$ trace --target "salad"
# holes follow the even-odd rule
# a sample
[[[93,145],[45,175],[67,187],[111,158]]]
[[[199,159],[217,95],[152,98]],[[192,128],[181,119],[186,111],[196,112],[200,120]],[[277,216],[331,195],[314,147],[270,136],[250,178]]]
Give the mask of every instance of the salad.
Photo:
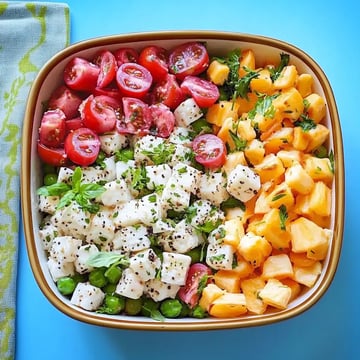
[[[204,43],[191,41],[167,50],[154,44],[140,49],[121,47],[114,51],[103,49],[91,59],[75,57],[68,62],[63,73],[63,84],[50,95],[39,127],[38,154],[43,163],[44,185],[38,189],[39,207],[44,219],[38,233],[48,257],[48,269],[60,293],[74,305],[86,310],[108,314],[145,315],[157,320],[184,317],[237,317],[247,313],[259,314],[287,308],[290,302],[314,285],[321,272],[331,239],[330,218],[334,167],[332,151],[326,147],[330,131],[323,123],[327,109],[324,99],[313,90],[312,75],[300,73],[287,54],[281,53],[277,64],[257,64],[253,49],[236,49],[224,56],[209,54]]]

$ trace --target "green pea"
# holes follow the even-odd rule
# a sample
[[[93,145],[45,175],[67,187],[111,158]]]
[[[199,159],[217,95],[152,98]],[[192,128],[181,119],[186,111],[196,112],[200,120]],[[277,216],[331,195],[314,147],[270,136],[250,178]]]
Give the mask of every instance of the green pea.
[[[129,315],[137,315],[141,312],[142,306],[142,300],[141,298],[137,299],[134,299],[126,298],[125,302],[125,306],[124,311]]]
[[[184,303],[182,303],[182,308],[180,313],[178,317],[184,318],[182,317],[188,317],[190,315],[190,311],[191,312],[189,307]]]
[[[101,288],[105,286],[108,282],[104,274],[106,270],[106,268],[97,268],[90,272],[89,277],[89,281],[91,285]]]
[[[141,312],[143,316],[150,317],[154,310],[157,310],[159,307],[159,303],[156,302],[150,298],[144,298],[142,306]]]
[[[207,317],[207,312],[198,305],[197,305],[192,309],[191,316],[195,318],[199,318],[199,319]]]
[[[46,174],[44,177],[44,185],[47,186],[52,185],[57,183],[57,175],[52,173],[50,174]]]
[[[77,284],[75,280],[71,277],[69,276],[68,276],[60,278],[57,282],[57,287],[61,294],[66,295],[71,295],[74,291]]]
[[[80,282],[86,282],[88,279],[86,274],[82,274],[76,273],[72,276],[72,278],[76,283],[77,285]]]
[[[161,303],[160,307],[160,311],[165,317],[170,318],[174,318],[178,317],[181,313],[182,309],[182,305],[180,301],[177,299],[166,299]]]
[[[122,297],[114,295],[107,294],[105,295],[104,304],[104,312],[108,314],[118,314],[124,310],[125,306],[125,299]]]
[[[117,286],[116,284],[109,283],[102,288],[102,289],[104,293],[109,294],[114,294]]]
[[[122,272],[121,268],[117,266],[111,266],[105,271],[104,275],[110,284],[117,284],[121,278]]]

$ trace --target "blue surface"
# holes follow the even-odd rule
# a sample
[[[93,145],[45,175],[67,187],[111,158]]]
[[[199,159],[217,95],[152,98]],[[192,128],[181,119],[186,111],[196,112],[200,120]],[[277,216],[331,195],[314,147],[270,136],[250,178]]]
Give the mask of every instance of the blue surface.
[[[360,278],[359,266],[360,244],[357,228],[359,196],[358,169],[360,122],[358,109],[359,65],[358,26],[360,19],[358,6],[355,1],[329,2],[302,1],[292,4],[287,1],[261,1],[251,2],[238,0],[216,1],[187,1],[175,2],[166,0],[150,1],[74,1],[69,1],[71,16],[71,42],[99,36],[142,31],[176,29],[203,29],[233,31],[269,36],[286,41],[302,49],[315,59],[326,73],[335,94],[343,132],[346,170],[346,218],[342,252],[337,272],[331,286],[318,303],[298,317],[271,325],[253,328],[205,332],[143,332],[102,328],[82,323],[67,317],[52,306],[37,287],[30,268],[23,237],[20,242],[18,284],[17,332],[17,359],[53,359],[127,359],[218,359],[360,359],[359,339],[360,307]]]

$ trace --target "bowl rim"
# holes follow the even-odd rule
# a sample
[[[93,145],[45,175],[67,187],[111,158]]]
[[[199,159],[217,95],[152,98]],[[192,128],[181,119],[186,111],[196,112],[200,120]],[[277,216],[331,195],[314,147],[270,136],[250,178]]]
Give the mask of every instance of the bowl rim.
[[[38,285],[45,296],[56,308],[74,319],[91,324],[115,328],[142,330],[173,330],[182,331],[224,329],[248,327],[268,324],[289,319],[302,313],[317,303],[329,287],[335,275],[340,256],[343,238],[345,209],[345,188],[344,157],[340,122],[334,95],[330,84],[325,74],[318,64],[306,53],[297,47],[284,41],[269,37],[244,33],[207,30],[163,31],[139,32],[98,37],[85,40],[72,44],[54,55],[45,63],[38,73],[31,87],[26,105],[22,134],[21,169],[20,173],[21,199],[21,207],[25,241],[32,272]],[[44,81],[55,65],[78,52],[99,46],[104,47],[115,44],[143,42],[152,42],[162,40],[186,40],[228,40],[251,43],[275,47],[299,58],[315,73],[325,95],[328,108],[333,135],[334,160],[336,167],[334,181],[336,208],[330,259],[326,274],[321,280],[316,290],[304,301],[293,308],[248,318],[214,319],[203,321],[196,319],[189,321],[170,321],[160,322],[142,321],[141,317],[136,320],[126,320],[101,314],[96,314],[71,307],[59,299],[47,282],[44,275],[38,258],[33,230],[33,223],[30,185],[31,155],[32,135],[37,96]]]

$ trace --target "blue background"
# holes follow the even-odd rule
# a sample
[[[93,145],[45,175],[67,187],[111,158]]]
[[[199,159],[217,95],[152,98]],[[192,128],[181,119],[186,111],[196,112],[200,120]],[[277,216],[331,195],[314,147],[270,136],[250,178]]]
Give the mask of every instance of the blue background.
[[[241,329],[203,332],[144,332],[103,328],[79,322],[66,316],[52,306],[37,287],[30,268],[23,235],[20,240],[18,283],[17,332],[17,359],[98,359],[184,359],[295,359],[360,359],[359,339],[360,305],[360,284],[359,273],[360,241],[357,229],[359,200],[358,181],[359,168],[358,164],[360,123],[359,114],[359,41],[357,35],[359,29],[360,13],[356,1],[303,1],[299,2],[281,1],[243,1],[239,0],[179,1],[164,0],[146,1],[119,0],[89,1],[69,0],[71,19],[71,43],[99,36],[153,30],[187,30],[196,29],[232,31],[270,36],[291,43],[307,52],[324,70],[332,86],[337,103],[343,132],[346,172],[346,214],[343,247],[337,272],[332,284],[320,301],[302,315],[276,324],[259,327]]]

